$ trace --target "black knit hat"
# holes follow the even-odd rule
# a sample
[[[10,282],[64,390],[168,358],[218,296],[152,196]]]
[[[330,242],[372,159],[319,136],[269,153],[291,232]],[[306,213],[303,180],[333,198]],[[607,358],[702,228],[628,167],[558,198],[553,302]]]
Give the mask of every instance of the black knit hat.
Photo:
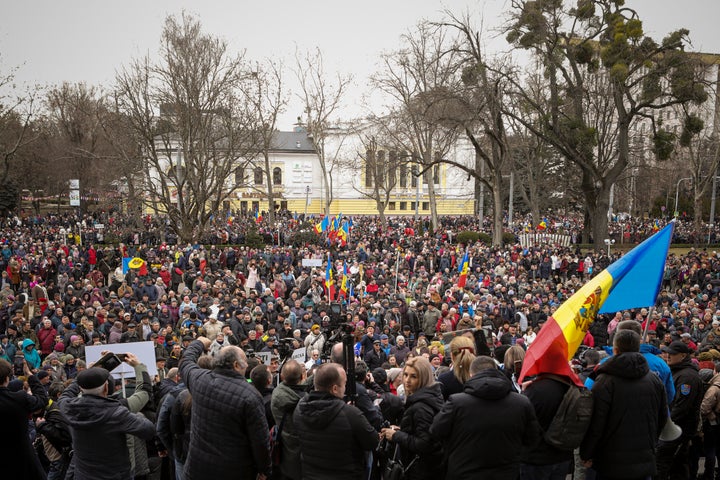
[[[83,389],[93,389],[102,386],[107,381],[110,374],[107,370],[97,367],[93,367],[88,369],[84,370],[77,374],[77,384]]]

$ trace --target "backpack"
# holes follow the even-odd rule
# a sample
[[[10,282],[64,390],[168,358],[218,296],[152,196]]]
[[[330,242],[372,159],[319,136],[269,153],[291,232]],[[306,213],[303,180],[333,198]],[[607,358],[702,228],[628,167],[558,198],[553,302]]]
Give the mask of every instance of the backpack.
[[[561,450],[573,450],[579,447],[589,427],[593,411],[593,399],[591,391],[586,388],[574,385],[556,376],[551,377],[570,385],[558,407],[557,411],[543,437],[547,443]]]

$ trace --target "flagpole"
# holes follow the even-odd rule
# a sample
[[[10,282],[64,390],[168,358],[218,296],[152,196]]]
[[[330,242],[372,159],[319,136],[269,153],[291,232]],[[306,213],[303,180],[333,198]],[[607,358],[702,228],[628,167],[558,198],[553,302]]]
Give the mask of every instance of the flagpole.
[[[645,340],[647,337],[647,333],[649,328],[650,322],[651,319],[655,309],[655,305],[654,305],[649,308],[645,326],[641,340],[641,342],[645,342]]]
[[[396,253],[396,263],[395,280],[395,284],[394,293],[397,294],[398,280],[399,260],[400,250],[398,249]]]

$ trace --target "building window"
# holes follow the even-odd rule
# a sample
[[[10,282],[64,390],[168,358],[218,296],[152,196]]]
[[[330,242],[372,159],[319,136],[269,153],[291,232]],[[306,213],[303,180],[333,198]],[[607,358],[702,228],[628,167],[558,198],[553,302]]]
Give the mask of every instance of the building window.
[[[396,185],[397,181],[397,172],[398,156],[396,151],[390,151],[388,161],[388,186],[391,187]]]
[[[408,172],[407,169],[407,165],[403,163],[404,164],[401,164],[399,169],[400,173],[400,176],[399,181],[400,187],[407,187],[407,176]]]
[[[415,210],[416,208],[416,202],[411,202],[410,205],[410,210]]]
[[[275,167],[273,170],[273,185],[282,185],[282,169],[279,167]]]
[[[392,211],[396,210],[396,202],[392,201],[388,203],[388,210],[392,210]]]
[[[417,187],[418,181],[418,174],[419,170],[417,165],[413,165],[411,168],[411,187]]]
[[[429,210],[429,202],[422,202],[422,210],[426,211]]]
[[[252,201],[251,206],[252,204],[252,212],[259,212],[260,210],[260,205],[259,201]]]
[[[257,185],[261,185],[264,183],[263,174],[263,169],[260,167],[256,167],[254,170],[254,184]]]
[[[375,156],[373,151],[367,149],[366,153],[365,170],[365,187],[372,187],[373,183],[373,170],[375,162]]]
[[[400,208],[398,208],[402,211],[403,210],[407,210],[407,203],[408,202],[402,201],[400,203]]]
[[[385,185],[385,172],[386,166],[385,164],[386,160],[385,155],[385,151],[381,150],[377,152],[377,161],[375,162],[376,182],[379,186],[383,187],[387,185]]]
[[[235,169],[235,185],[238,186],[243,186],[245,183],[245,172],[244,167],[240,166]]]

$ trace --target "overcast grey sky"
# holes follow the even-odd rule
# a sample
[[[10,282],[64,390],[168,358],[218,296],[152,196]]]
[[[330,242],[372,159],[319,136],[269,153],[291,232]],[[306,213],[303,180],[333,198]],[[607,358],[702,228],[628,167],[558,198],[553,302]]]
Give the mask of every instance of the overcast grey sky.
[[[157,53],[164,18],[169,14],[178,14],[184,10],[198,17],[206,31],[227,39],[235,51],[245,50],[251,59],[282,58],[291,67],[296,47],[302,51],[319,47],[324,55],[326,70],[354,74],[357,87],[354,98],[358,99],[366,79],[375,69],[380,52],[393,50],[399,46],[399,37],[423,18],[438,19],[445,7],[458,14],[468,9],[475,18],[482,18],[485,30],[491,31],[503,22],[510,0],[368,0],[357,2],[321,0],[291,1],[207,0],[203,1],[173,0],[127,0],[120,2],[89,0],[2,0],[0,11],[0,72],[7,72],[10,67],[18,66],[17,79],[25,83],[53,84],[64,81],[89,83],[108,86],[112,84],[116,69],[134,57]],[[720,0],[626,0],[627,6],[637,10],[644,22],[645,30],[657,39],[675,28],[685,27],[691,30],[693,50],[720,53],[720,36],[716,33],[720,10]],[[299,112],[295,100],[279,128],[288,129]],[[489,47],[494,50],[507,48],[499,37]]]

